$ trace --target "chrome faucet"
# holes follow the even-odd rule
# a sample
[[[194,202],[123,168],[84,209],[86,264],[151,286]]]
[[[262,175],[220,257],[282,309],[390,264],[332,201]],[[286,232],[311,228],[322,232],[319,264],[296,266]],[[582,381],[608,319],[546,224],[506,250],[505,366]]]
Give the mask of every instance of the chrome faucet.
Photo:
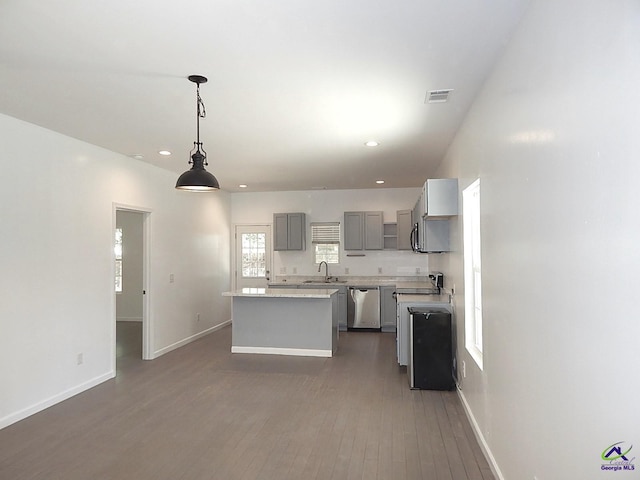
[[[322,261],[319,263],[318,272],[322,271],[321,270],[321,268],[324,263],[325,266],[325,282],[328,282],[329,278],[328,269],[328,264],[326,261]]]

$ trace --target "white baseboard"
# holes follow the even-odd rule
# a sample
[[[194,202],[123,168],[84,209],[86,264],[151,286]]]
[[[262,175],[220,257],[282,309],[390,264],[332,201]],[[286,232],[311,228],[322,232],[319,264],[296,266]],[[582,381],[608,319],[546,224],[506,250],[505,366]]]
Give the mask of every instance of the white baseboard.
[[[169,352],[181,347],[218,330],[232,323],[230,319],[219,324],[209,328],[201,332],[186,338],[168,346],[154,352],[151,360],[159,357]]]
[[[267,347],[258,347],[236,346],[231,346],[231,352],[235,353],[268,354],[275,355],[304,356],[317,357],[332,357],[332,350],[302,349],[285,348]]]
[[[4,428],[65,400],[85,391],[116,376],[115,371],[111,371],[64,391],[35,404],[21,410],[8,415],[0,419],[0,429]]]
[[[462,391],[459,387],[457,391],[465,411],[467,417],[472,427],[473,431],[487,461],[493,473],[498,480],[505,480],[503,475],[486,441],[474,416],[466,399]]]

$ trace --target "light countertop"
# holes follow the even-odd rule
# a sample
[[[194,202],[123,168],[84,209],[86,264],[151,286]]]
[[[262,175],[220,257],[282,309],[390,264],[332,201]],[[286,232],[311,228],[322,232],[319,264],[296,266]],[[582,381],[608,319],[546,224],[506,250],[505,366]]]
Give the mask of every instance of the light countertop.
[[[397,289],[430,289],[434,288],[433,284],[429,281],[397,281],[395,284]]]
[[[396,288],[415,289],[433,289],[433,284],[427,277],[408,277],[368,276],[340,276],[338,281],[324,282],[324,277],[320,276],[280,276],[269,283],[274,286],[301,285],[311,285],[320,288],[326,288],[322,286],[327,284],[327,288],[345,286],[360,286],[365,285],[374,287],[377,286],[395,286]],[[332,276],[332,279],[337,278]]]
[[[397,294],[397,303],[423,303],[425,304],[436,303],[440,304],[443,303],[449,304],[450,303],[450,295],[446,294],[436,295],[412,294]]]
[[[334,294],[338,293],[338,289],[332,288],[302,289],[270,288],[243,288],[233,291],[223,292],[221,296],[230,297],[243,297],[266,298],[329,298]]]

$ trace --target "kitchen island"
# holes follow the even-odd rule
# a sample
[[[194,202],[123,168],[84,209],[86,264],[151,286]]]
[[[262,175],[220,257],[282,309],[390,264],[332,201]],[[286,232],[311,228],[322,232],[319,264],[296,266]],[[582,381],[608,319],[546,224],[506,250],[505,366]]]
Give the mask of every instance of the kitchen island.
[[[232,298],[232,353],[250,353],[303,356],[330,357],[336,353],[338,341],[338,290],[329,288],[308,289],[300,290],[296,289],[244,288],[221,294]]]

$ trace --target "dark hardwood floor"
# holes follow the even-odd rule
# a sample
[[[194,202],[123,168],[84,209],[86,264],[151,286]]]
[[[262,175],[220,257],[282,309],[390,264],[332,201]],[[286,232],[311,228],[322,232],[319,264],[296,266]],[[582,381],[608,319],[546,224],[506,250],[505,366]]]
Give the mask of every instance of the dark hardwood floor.
[[[406,372],[395,363],[395,335],[366,332],[341,333],[339,354],[332,359],[236,354],[230,354],[230,326],[148,363],[140,359],[141,331],[130,325],[118,333],[118,377],[0,431],[0,480],[104,480],[317,479],[416,479],[485,480],[494,478],[473,434],[455,392],[413,391],[408,388]]]

